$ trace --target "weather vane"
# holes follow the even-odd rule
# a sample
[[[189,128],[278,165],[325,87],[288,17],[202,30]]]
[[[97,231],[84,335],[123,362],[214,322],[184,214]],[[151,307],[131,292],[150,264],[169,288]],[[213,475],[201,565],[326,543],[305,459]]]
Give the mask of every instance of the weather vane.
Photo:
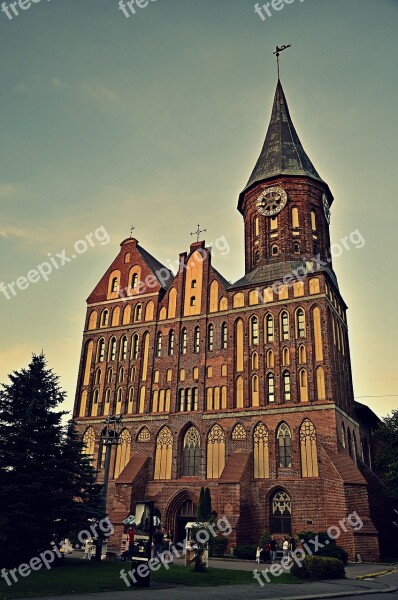
[[[198,223],[197,227],[197,230],[195,232],[191,232],[190,235],[196,235],[197,237],[197,241],[198,243],[199,239],[200,234],[207,231],[207,229],[201,230],[200,229],[200,225]]]
[[[130,238],[132,238],[133,232],[135,230],[135,226],[131,226],[130,234]]]
[[[281,52],[285,50],[286,49],[291,47],[291,44],[287,44],[289,45],[284,45],[280,47],[277,46],[275,52],[272,54],[276,55],[277,61],[278,79],[279,82],[280,78],[279,59],[279,57]]]

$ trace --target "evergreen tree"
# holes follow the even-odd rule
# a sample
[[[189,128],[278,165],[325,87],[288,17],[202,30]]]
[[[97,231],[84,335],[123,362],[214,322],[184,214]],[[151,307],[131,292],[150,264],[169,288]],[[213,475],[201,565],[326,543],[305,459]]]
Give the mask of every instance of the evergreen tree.
[[[392,414],[384,418],[376,431],[376,437],[381,443],[376,456],[376,467],[379,474],[387,487],[388,493],[393,502],[394,506],[398,509],[398,409],[392,411]]]
[[[1,508],[0,527],[0,566],[15,566],[28,560],[44,550],[49,549],[57,534],[64,535],[70,530],[80,526],[89,514],[95,514],[97,492],[94,483],[94,472],[86,457],[81,455],[81,445],[77,440],[73,424],[64,427],[61,422],[65,412],[56,410],[65,399],[65,394],[60,388],[57,376],[47,367],[44,355],[34,356],[27,369],[9,374],[10,384],[1,386],[0,395],[0,504]]]

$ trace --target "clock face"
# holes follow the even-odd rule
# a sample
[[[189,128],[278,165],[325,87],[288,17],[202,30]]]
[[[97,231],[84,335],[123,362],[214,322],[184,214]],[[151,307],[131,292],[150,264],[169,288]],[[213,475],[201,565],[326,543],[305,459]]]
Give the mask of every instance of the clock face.
[[[274,216],[280,212],[285,206],[287,202],[287,196],[286,191],[279,187],[270,187],[263,190],[263,191],[259,196],[256,203],[259,214],[270,217]]]
[[[330,223],[331,217],[331,213],[329,203],[326,194],[323,194],[323,206],[325,217],[328,223],[329,225]]]

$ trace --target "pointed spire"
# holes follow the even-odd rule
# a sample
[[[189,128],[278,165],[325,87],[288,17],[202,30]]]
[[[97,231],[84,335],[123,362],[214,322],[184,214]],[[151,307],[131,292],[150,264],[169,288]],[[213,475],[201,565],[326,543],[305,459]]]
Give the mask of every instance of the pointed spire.
[[[266,179],[281,175],[300,176],[306,176],[323,182],[303,148],[292,121],[290,115],[285,95],[280,81],[278,80],[270,122],[263,147],[258,160],[246,186],[243,193],[254,184]]]

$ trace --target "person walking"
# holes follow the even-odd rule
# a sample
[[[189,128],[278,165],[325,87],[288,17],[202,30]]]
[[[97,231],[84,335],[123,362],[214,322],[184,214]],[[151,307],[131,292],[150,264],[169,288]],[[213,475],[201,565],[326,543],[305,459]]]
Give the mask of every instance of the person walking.
[[[161,530],[157,529],[153,535],[154,549],[153,558],[160,558],[160,556],[159,556],[163,551],[163,534]]]
[[[270,543],[270,554],[271,562],[274,563],[275,563],[277,550],[277,542],[275,536],[272,536]]]
[[[282,547],[283,551],[283,556],[284,558],[289,556],[289,546],[290,548],[289,542],[289,538],[286,536],[285,535]]]

